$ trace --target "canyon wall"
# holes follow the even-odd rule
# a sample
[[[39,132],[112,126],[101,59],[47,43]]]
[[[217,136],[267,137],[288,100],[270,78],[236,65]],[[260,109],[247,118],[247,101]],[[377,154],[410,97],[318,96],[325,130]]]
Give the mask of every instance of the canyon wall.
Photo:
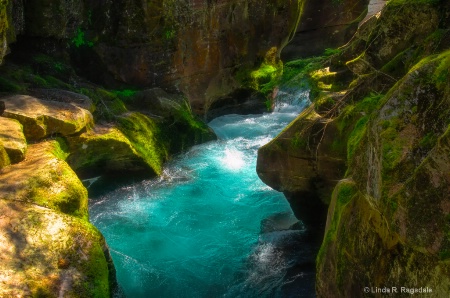
[[[324,239],[317,258],[317,274],[316,289],[319,297],[378,297],[375,288],[407,287],[412,288],[429,287],[435,297],[446,296],[450,290],[449,239],[450,189],[449,131],[450,91],[450,30],[448,1],[392,1],[387,3],[380,15],[371,18],[362,25],[349,43],[331,56],[287,64],[287,69],[298,72],[309,83],[312,105],[306,110],[275,139],[259,150],[257,169],[260,178],[270,186],[285,192],[297,216],[316,229],[323,229],[318,218],[326,218]]]

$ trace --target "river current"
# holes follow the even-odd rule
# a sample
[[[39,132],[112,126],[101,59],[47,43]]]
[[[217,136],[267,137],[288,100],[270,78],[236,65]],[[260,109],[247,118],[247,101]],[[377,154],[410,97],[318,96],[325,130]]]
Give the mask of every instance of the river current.
[[[147,180],[112,191],[90,201],[90,215],[92,223],[102,232],[107,241],[116,267],[118,281],[126,297],[309,297],[314,297],[314,261],[315,249],[305,241],[305,231],[295,218],[283,194],[275,191],[261,182],[255,171],[258,148],[268,142],[296,117],[307,102],[307,92],[298,92],[290,95],[289,103],[280,103],[274,112],[260,115],[227,115],[215,119],[208,124],[217,134],[218,140],[197,146],[167,163],[162,176],[152,180]]]

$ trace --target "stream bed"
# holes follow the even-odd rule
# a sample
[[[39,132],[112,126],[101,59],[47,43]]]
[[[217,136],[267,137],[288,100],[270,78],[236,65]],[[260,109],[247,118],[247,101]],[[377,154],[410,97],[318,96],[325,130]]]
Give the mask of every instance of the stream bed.
[[[298,223],[282,193],[276,192],[261,182],[255,172],[257,149],[268,142],[298,115],[307,102],[307,93],[299,91],[289,103],[279,104],[275,112],[259,115],[228,115],[217,118],[209,123],[218,136],[218,140],[196,146],[166,164],[162,176],[152,180],[147,180],[121,188],[90,200],[90,220],[106,237],[116,268],[118,281],[126,297],[310,297],[314,297],[314,259],[317,248],[307,242],[302,224]]]

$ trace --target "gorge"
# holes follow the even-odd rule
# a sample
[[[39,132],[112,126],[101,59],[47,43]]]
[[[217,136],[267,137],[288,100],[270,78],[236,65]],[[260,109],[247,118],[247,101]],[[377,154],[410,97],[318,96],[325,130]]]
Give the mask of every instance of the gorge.
[[[130,296],[245,297],[380,297],[369,288],[396,287],[431,288],[433,297],[443,297],[450,291],[449,270],[450,220],[449,78],[450,62],[449,1],[440,0],[389,0],[381,12],[373,11],[382,1],[326,0],[245,1],[219,0],[78,1],[74,0],[0,0],[0,260],[0,296],[65,297],[109,297],[125,293]]]

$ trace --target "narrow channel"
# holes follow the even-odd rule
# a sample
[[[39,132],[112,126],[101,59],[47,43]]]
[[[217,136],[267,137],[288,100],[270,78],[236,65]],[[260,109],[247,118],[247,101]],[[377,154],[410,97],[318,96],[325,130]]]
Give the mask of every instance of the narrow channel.
[[[258,115],[227,115],[215,119],[208,124],[218,135],[218,140],[197,146],[166,164],[163,175],[156,179],[148,180],[121,188],[90,201],[90,220],[100,229],[107,241],[116,267],[118,280],[126,297],[314,297],[314,268],[303,264],[314,264],[315,251],[303,240],[305,231],[294,216],[283,194],[273,190],[260,181],[255,171],[255,167],[258,148],[268,142],[296,117],[307,103],[307,93],[298,91],[287,102],[279,103],[274,112]]]

